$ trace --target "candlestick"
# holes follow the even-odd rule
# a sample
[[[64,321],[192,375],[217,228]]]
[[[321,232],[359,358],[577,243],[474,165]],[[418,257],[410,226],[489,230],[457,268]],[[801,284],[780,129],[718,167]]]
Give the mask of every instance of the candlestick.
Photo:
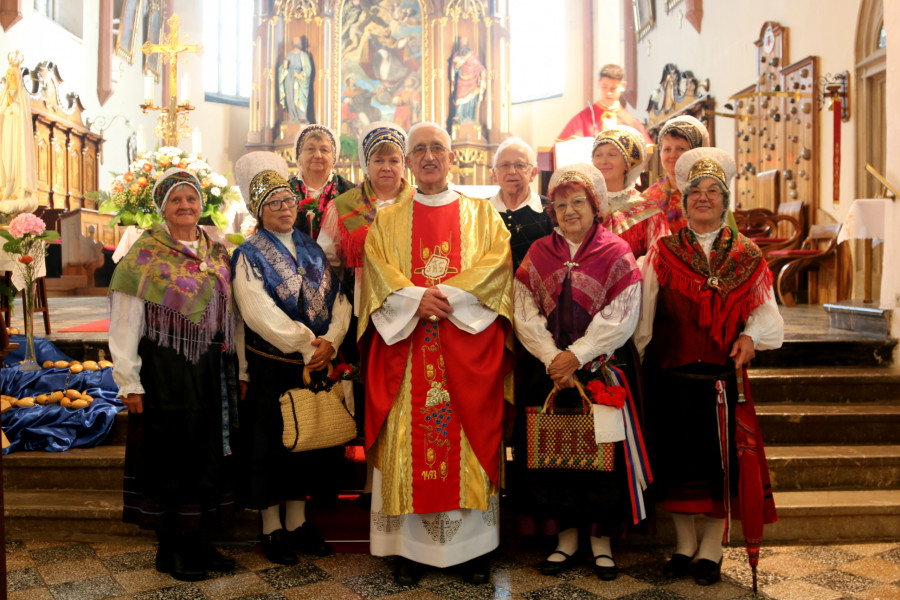
[[[179,102],[181,104],[190,104],[190,82],[189,75],[185,74],[182,78],[181,83],[181,92]]]
[[[152,104],[153,98],[153,77],[149,72],[144,75],[144,100],[145,104]]]
[[[144,129],[143,124],[139,124],[136,135],[137,152],[142,153],[146,151],[146,145]]]

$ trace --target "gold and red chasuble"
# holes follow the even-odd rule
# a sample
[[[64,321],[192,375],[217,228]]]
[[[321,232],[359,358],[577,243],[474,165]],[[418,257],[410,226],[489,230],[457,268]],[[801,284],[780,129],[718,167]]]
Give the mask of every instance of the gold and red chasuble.
[[[442,329],[453,325],[445,321],[433,322],[421,319],[412,334],[411,379],[412,496],[414,513],[426,513],[452,510],[459,507],[461,422],[449,390],[445,361],[440,338]],[[433,207],[417,204],[413,212],[411,280],[415,286],[430,287],[436,285],[460,271],[459,202],[454,202],[443,206]]]

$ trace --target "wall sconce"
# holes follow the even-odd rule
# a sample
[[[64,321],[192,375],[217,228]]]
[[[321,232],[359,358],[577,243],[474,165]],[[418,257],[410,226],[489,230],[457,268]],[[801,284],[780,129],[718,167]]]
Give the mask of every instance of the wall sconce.
[[[126,141],[126,153],[129,164],[133,161],[136,156],[137,150],[137,141],[134,123],[128,118],[121,114],[117,114],[112,117],[108,117],[101,115],[91,118],[85,120],[86,124],[91,131],[98,134],[103,138],[105,130],[109,128],[118,118],[122,118],[126,127],[131,131]],[[100,151],[100,163],[103,164],[105,152]]]
[[[849,75],[848,71],[844,71],[835,75],[828,74],[821,78],[816,83],[816,96],[817,104],[820,110],[824,109],[833,110],[835,101],[839,102],[840,108],[841,120],[845,122],[849,121],[850,117],[849,102]]]

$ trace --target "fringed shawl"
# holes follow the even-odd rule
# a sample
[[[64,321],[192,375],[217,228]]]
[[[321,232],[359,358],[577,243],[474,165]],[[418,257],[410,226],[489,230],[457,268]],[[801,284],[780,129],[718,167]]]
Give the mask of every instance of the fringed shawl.
[[[245,256],[255,276],[262,280],[265,290],[279,308],[293,320],[303,323],[317,336],[325,335],[331,323],[333,304],[340,290],[340,283],[335,277],[323,251],[309,236],[294,228],[291,233],[297,256],[296,260],[276,236],[264,229],[249,238],[235,250],[231,263],[235,266],[240,255]]]
[[[361,185],[337,197],[334,201],[335,208],[339,216],[338,225],[340,251],[345,266],[355,268],[364,266],[362,259],[366,236],[377,212],[377,197],[368,176]],[[396,202],[400,202],[414,195],[415,189],[403,178]]]
[[[571,277],[572,299],[591,317],[608,305],[611,301],[629,286],[641,280],[640,272],[627,243],[595,223],[589,231],[574,257],[570,256],[569,244],[563,236],[556,232],[533,243],[516,273],[516,278],[527,287],[533,296],[542,315],[547,319],[556,309],[565,279]]]
[[[728,227],[723,227],[713,243],[708,260],[692,230],[686,227],[674,234],[661,238],[653,264],[661,286],[665,286],[700,305],[700,325],[709,329],[714,340],[721,344],[736,337],[738,326],[746,321],[751,312],[766,302],[774,279],[759,248],[741,234]]]
[[[170,347],[194,364],[220,331],[226,348],[232,349],[234,323],[231,308],[230,286],[231,272],[229,258],[224,246],[210,239],[201,229],[197,253],[173,239],[163,226],[155,223],[134,244],[114,272],[109,289],[139,298],[146,303],[145,336],[163,347]]]

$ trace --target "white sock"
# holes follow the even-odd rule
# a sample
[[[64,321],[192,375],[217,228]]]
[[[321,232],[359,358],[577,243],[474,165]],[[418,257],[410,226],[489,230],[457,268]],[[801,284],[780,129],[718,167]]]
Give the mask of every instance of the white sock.
[[[592,551],[592,555],[596,557],[601,555],[612,556],[611,545],[609,536],[597,537],[591,536],[590,539]],[[608,558],[595,559],[595,565],[603,567],[611,567],[615,566],[615,562]]]
[[[558,533],[558,544],[556,550],[563,552],[570,557],[578,550],[578,532],[576,528],[569,528]],[[566,559],[562,555],[554,553],[549,556],[547,560],[551,562],[561,562]]]
[[[260,511],[262,519],[262,533],[266,535],[270,534],[278,529],[282,529],[279,504]]]
[[[722,542],[726,524],[725,519],[714,519],[706,516],[705,523],[705,527],[698,554],[698,559],[706,559],[716,563],[722,558],[723,552]]]
[[[680,513],[672,513],[673,520],[676,532],[676,546],[675,553],[684,555],[692,558],[697,550],[697,538],[693,515]]]
[[[305,501],[295,501],[286,501],[285,527],[287,531],[293,531],[305,524],[306,520],[305,509]]]

